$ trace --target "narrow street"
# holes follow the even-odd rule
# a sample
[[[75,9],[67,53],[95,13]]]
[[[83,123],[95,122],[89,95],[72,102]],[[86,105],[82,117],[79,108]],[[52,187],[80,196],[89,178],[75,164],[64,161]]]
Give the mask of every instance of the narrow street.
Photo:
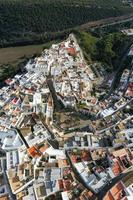
[[[21,132],[18,128],[17,128],[12,129],[16,132],[17,132],[17,133],[20,137],[24,144],[25,144],[26,148],[29,148],[29,146],[27,142]]]
[[[6,172],[6,168],[2,163],[1,167],[2,165],[2,172],[6,186],[8,194],[9,194],[10,200],[16,200],[16,197],[12,192],[8,179]]]

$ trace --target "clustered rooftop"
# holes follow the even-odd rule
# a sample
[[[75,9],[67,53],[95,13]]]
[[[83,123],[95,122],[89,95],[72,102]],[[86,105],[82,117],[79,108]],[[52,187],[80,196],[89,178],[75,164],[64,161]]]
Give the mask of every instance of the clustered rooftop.
[[[133,124],[132,107],[133,85],[133,72],[129,70],[124,70],[117,89],[108,97],[103,100],[99,100],[99,96],[103,90],[102,85],[107,74],[103,72],[103,66],[99,63],[94,63],[88,66],[86,61],[74,35],[72,33],[66,40],[58,44],[53,44],[51,48],[43,51],[41,56],[30,60],[26,66],[26,72],[15,76],[5,81],[6,85],[0,89],[0,200],[16,199],[19,200],[45,200],[43,199],[82,200],[94,199],[97,197],[107,200],[120,199],[127,200],[133,198],[132,183],[126,185],[119,177],[127,172],[132,174],[133,154]],[[112,79],[108,79],[106,86],[110,87]],[[117,176],[119,181],[114,184],[110,187]],[[94,93],[94,88],[98,89]],[[56,106],[61,105],[61,109]]]

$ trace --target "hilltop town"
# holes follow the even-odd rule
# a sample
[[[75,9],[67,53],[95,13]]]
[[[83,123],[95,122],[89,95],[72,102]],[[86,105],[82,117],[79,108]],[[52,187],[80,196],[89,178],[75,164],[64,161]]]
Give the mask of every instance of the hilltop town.
[[[119,83],[115,90],[111,90],[113,77],[108,75],[106,68],[101,62],[95,62],[88,64],[74,34],[70,34],[68,38],[60,43],[54,44],[48,49],[44,49],[40,56],[30,59],[26,65],[23,73],[18,73],[12,78],[5,80],[5,84],[0,90],[0,200],[45,200],[49,200],[53,199],[58,200],[87,200],[91,199],[116,200],[129,200],[133,198],[133,185],[132,181],[133,175],[133,117],[132,113],[133,107],[133,67],[124,70]],[[127,56],[133,57],[133,47],[131,46]],[[111,91],[108,96],[107,91]]]

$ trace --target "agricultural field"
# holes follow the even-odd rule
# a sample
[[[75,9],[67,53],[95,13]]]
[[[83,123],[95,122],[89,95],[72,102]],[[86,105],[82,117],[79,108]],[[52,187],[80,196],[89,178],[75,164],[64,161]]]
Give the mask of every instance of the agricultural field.
[[[0,51],[0,65],[6,64],[11,63],[9,64],[17,62],[25,57],[30,57],[35,54],[40,54],[43,48],[43,47],[42,43],[41,45],[35,45],[23,46],[17,47],[1,48]]]

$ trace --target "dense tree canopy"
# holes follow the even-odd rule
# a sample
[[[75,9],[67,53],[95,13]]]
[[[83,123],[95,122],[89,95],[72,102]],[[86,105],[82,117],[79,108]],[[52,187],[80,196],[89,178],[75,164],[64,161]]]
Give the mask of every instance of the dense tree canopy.
[[[97,49],[99,49],[98,54],[98,59],[105,62],[109,64],[110,68],[112,66],[114,69],[115,71],[117,67],[116,61],[120,60],[120,58],[125,55],[122,55],[126,52],[124,52],[130,43],[130,41],[127,36],[126,36],[120,32],[115,32],[117,33],[108,34],[103,37],[98,41],[97,45]]]
[[[18,43],[21,41],[32,42],[46,39],[48,33],[58,32],[90,21],[108,17],[121,15],[127,13],[132,12],[133,9],[127,6],[123,6],[122,1],[118,0],[107,0],[109,1],[101,0],[1,0],[0,3],[0,45],[2,46],[10,44],[14,42]]]
[[[76,35],[79,41],[79,43],[83,50],[86,59],[91,60],[97,60],[104,63],[108,64],[108,67],[109,65],[111,71],[113,70],[117,70],[119,62],[124,55],[126,48],[128,48],[131,43],[132,41],[133,43],[133,38],[129,38],[125,35],[120,32],[116,32],[109,34],[107,34],[100,38],[92,36],[90,33],[78,31],[76,29],[74,32]]]

